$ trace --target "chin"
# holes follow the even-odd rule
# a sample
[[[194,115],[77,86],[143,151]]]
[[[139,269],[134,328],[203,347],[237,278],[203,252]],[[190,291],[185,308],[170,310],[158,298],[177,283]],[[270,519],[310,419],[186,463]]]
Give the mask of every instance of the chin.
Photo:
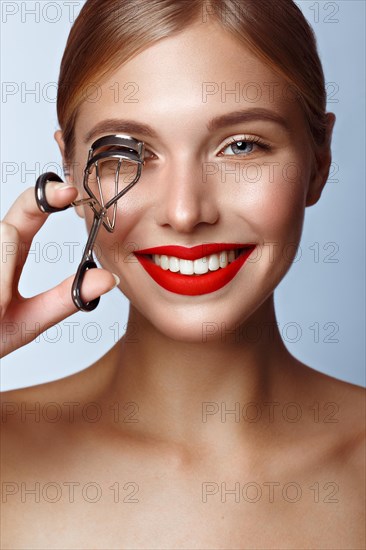
[[[180,305],[159,307],[157,312],[150,302],[148,310],[141,303],[135,306],[135,313],[133,317],[136,322],[150,325],[151,329],[157,331],[161,336],[177,342],[196,344],[229,343],[239,343],[246,336],[243,327],[250,327],[248,321],[256,311],[260,304],[253,299],[246,304],[231,301],[226,303],[218,299],[213,302],[199,305],[195,303],[190,306],[186,303]]]

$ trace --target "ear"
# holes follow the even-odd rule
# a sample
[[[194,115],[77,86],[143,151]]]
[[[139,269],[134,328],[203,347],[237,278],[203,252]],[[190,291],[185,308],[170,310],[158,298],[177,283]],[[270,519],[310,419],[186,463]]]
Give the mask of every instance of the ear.
[[[320,197],[328,178],[332,159],[331,146],[332,133],[336,118],[334,113],[327,113],[326,116],[327,121],[326,134],[324,145],[318,148],[314,154],[314,165],[308,189],[306,200],[306,206],[311,206],[317,203]]]
[[[61,130],[58,130],[54,132],[54,137],[59,147],[61,154],[63,162],[64,178],[66,182],[72,185],[75,185],[75,179],[72,166],[71,167],[67,164],[65,154],[65,145],[63,137]],[[81,218],[85,218],[84,210],[84,206],[76,206],[75,209],[77,213]],[[77,200],[82,198],[81,192],[80,188],[76,185],[78,188],[79,194],[78,192]]]

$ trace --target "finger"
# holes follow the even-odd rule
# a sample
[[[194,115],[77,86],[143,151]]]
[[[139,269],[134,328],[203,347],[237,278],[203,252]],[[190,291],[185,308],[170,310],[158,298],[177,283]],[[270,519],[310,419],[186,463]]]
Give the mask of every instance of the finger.
[[[48,218],[49,214],[41,212],[37,205],[34,187],[30,187],[21,194],[12,205],[3,220],[6,223],[13,225],[18,231],[21,242],[30,245],[34,236],[42,226]],[[75,200],[78,192],[75,186],[52,181],[47,183],[45,188],[46,198],[50,205],[56,207],[63,207]]]
[[[13,293],[13,284],[18,257],[19,245],[19,235],[17,229],[13,226],[3,222],[0,222],[0,301],[1,317],[2,319],[11,300]]]
[[[43,332],[78,311],[72,300],[71,291],[74,276],[70,276],[60,284],[51,289],[31,298],[18,300],[12,303],[7,312],[5,326],[1,341],[3,348],[2,356],[30,342]],[[88,270],[85,274],[81,293],[82,299],[88,302],[115,288],[117,282],[113,274],[106,270],[97,268]],[[11,339],[18,342],[14,348],[11,344]]]

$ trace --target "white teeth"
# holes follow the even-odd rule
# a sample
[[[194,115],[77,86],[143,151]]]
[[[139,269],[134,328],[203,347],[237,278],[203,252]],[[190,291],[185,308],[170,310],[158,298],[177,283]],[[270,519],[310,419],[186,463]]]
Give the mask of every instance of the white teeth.
[[[182,259],[172,256],[155,254],[152,256],[153,262],[164,270],[168,270],[175,273],[179,272],[185,275],[192,275],[194,274],[199,275],[207,273],[209,271],[215,271],[221,268],[225,268],[230,263],[235,260],[239,253],[239,250],[231,250],[229,251],[223,251],[218,254],[213,254],[193,261]]]
[[[160,260],[160,267],[164,270],[168,270],[169,268],[169,260],[168,256],[164,255],[161,255]]]
[[[222,251],[220,254],[219,259],[219,266],[222,268],[226,267],[228,264],[227,252],[226,251]]]
[[[219,257],[217,254],[213,254],[209,256],[209,260],[208,265],[210,271],[214,271],[218,270],[220,266],[219,261]]]
[[[181,274],[190,275],[194,274],[194,265],[193,261],[188,260],[184,259],[180,259],[179,261],[180,265],[180,272]]]
[[[207,257],[205,257],[200,259],[194,260],[193,265],[195,275],[196,274],[203,274],[207,273],[209,269],[207,259]]]
[[[178,272],[180,269],[180,262],[182,261],[175,257],[170,257],[169,260],[169,270],[172,272]]]

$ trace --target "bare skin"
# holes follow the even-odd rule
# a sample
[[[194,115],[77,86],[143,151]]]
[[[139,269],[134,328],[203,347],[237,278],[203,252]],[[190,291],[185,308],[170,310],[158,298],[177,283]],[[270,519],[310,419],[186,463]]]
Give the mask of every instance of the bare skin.
[[[86,370],[60,380],[2,394],[3,410],[2,480],[3,486],[2,548],[296,548],[363,549],[365,392],[362,388],[324,375],[295,359],[285,347],[277,328],[272,294],[293,260],[280,253],[286,245],[300,240],[305,207],[317,203],[327,178],[331,159],[329,146],[334,117],[329,115],[329,143],[313,157],[301,112],[297,104],[283,97],[284,82],[265,65],[239,46],[232,38],[207,25],[198,25],[146,49],[105,81],[99,103],[83,103],[76,125],[76,154],[70,181],[79,186],[87,147],[82,138],[98,121],[122,116],[154,127],[157,137],[134,134],[152,152],[137,186],[124,198],[122,218],[113,237],[128,255],[131,241],[140,249],[165,244],[192,246],[207,242],[255,242],[263,252],[270,241],[278,243],[272,258],[263,253],[257,262],[247,263],[230,283],[215,293],[192,297],[169,293],[156,284],[136,261],[125,262],[108,251],[111,236],[101,232],[98,243],[106,252],[102,269],[88,274],[83,286],[84,298],[91,299],[113,286],[111,271],[121,278],[120,288],[131,301],[127,334],[103,357]],[[271,109],[286,119],[289,131],[270,121],[241,122],[209,133],[205,125],[213,118],[239,109],[253,108],[253,103],[215,94],[202,103],[202,82],[225,82],[229,90],[235,82],[275,82],[279,83],[274,101],[264,94],[254,107]],[[240,159],[241,166],[253,161],[262,168],[260,181],[221,181],[220,172],[202,185],[202,162],[215,162],[220,167],[229,162],[227,137],[260,136],[272,149],[255,148]],[[3,319],[21,319],[23,314],[44,315],[44,329],[73,313],[69,280],[63,286],[30,303],[9,292]],[[43,222],[29,189],[4,217],[4,228],[28,242]],[[139,102],[116,104],[108,91],[113,82],[139,84]],[[268,162],[281,167],[294,162],[299,169],[296,181],[283,180],[283,171],[265,172]],[[62,205],[74,199],[78,190],[50,191],[49,202]],[[241,336],[254,325],[264,328],[256,342],[228,331],[239,327]],[[208,321],[225,328],[204,340],[202,329]],[[57,296],[62,303],[47,315],[39,310]],[[6,273],[16,289],[20,269],[13,265]],[[39,502],[25,491],[39,482]],[[29,211],[24,227],[18,227],[19,211]],[[79,210],[90,228],[91,212]],[[57,131],[55,136],[63,153],[62,134]],[[21,345],[12,341],[5,353]],[[25,412],[35,406],[35,416]]]

